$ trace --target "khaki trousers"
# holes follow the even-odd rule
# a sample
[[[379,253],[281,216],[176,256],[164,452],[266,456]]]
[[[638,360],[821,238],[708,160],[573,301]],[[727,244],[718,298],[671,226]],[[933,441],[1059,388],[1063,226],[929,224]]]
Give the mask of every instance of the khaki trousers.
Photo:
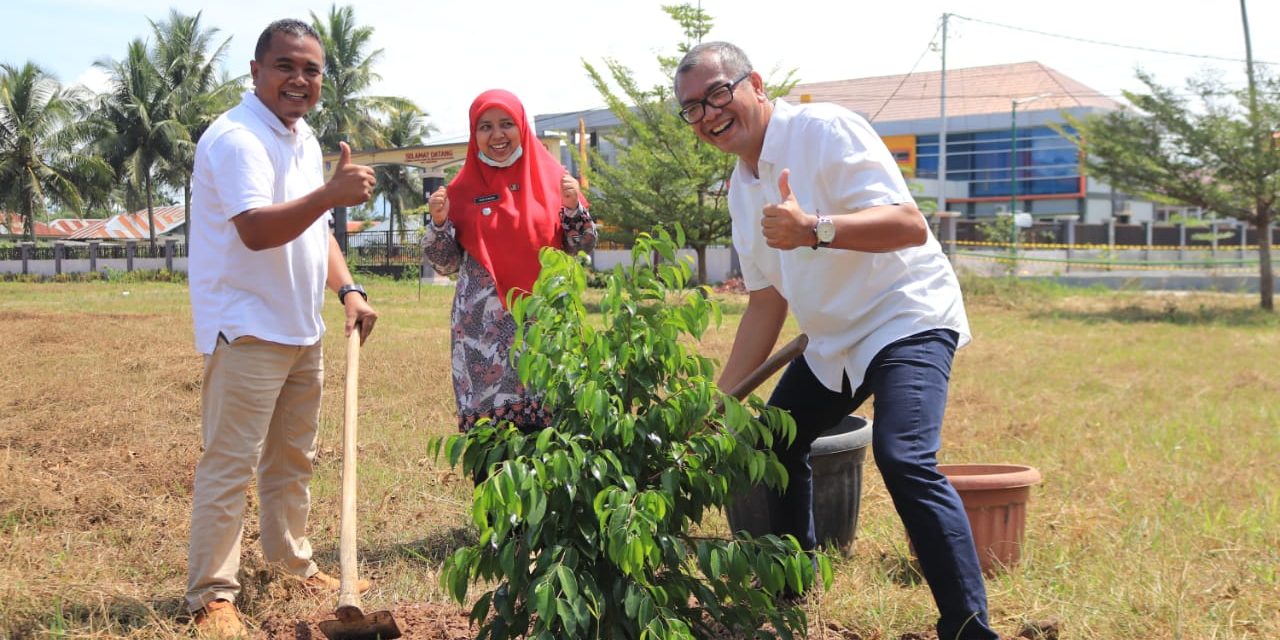
[[[247,489],[256,472],[258,481],[260,536],[264,558],[294,575],[308,576],[316,572],[310,544],[305,535],[310,505],[309,483],[313,469],[323,376],[321,343],[302,347],[283,345],[245,336],[229,344],[220,336],[213,354],[205,357],[202,393],[202,434],[204,450],[195,472],[188,565],[187,605],[193,613],[217,598],[234,601],[241,588],[238,578]]]

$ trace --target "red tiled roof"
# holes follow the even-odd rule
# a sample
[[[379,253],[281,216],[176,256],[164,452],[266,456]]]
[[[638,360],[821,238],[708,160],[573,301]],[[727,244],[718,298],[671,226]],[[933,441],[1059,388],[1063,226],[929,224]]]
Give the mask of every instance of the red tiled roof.
[[[49,225],[51,229],[64,235],[68,235],[92,225],[104,222],[106,220],[94,219],[66,218],[51,220]]]
[[[18,213],[0,212],[0,235],[22,236],[24,232],[23,217]],[[36,237],[60,237],[67,234],[53,229],[48,225],[42,222],[35,221],[33,225],[33,230]]]
[[[1057,110],[1075,107],[1093,107],[1108,110],[1120,109],[1123,105],[1074,80],[1036,61],[1011,64],[948,70],[947,75],[947,118],[963,116],[1010,112],[1012,99],[1048,94],[1023,108],[1034,111]],[[864,115],[872,122],[882,122],[938,118],[940,114],[941,71],[802,84],[796,85],[785,99],[792,104],[802,102],[802,96],[808,95],[811,102],[834,102]]]
[[[97,220],[71,233],[68,239],[81,240],[96,238],[127,239],[142,239],[149,238],[148,214],[146,208],[130,213],[120,214],[104,220]],[[184,207],[180,205],[155,207],[153,211],[157,235],[165,233],[182,224],[184,216]]]

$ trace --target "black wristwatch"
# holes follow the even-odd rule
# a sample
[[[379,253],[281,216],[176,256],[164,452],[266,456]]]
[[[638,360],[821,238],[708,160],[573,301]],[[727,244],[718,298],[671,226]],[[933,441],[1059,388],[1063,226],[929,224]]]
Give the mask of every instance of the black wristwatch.
[[[358,284],[352,283],[350,284],[346,284],[340,287],[337,293],[340,303],[345,304],[345,296],[352,292],[358,292],[367,302],[368,296],[364,288]]]

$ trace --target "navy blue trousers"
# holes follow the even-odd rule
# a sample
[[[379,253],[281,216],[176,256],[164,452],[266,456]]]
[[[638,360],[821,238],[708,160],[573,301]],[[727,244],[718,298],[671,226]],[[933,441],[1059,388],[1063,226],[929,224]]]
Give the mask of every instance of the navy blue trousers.
[[[869,364],[863,383],[853,392],[846,376],[841,393],[830,391],[815,377],[802,356],[788,366],[768,403],[790,412],[797,425],[797,438],[791,446],[777,451],[789,474],[788,489],[781,495],[773,494],[770,509],[773,533],[793,535],[806,550],[817,546],[814,523],[812,470],[808,454],[814,440],[870,398],[874,398],[873,452],[876,465],[908,534],[940,614],[936,629],[940,639],[998,639],[988,625],[985,587],[969,523],[957,492],[938,470],[936,454],[939,449],[952,360],[958,342],[955,332],[940,329],[920,333],[887,345]]]

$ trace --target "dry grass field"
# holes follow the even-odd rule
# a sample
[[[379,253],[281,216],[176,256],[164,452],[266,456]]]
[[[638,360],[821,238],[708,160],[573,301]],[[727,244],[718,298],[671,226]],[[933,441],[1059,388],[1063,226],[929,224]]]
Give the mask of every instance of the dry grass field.
[[[1063,639],[1280,639],[1280,337],[1280,319],[1255,310],[1257,296],[1081,292],[969,278],[964,285],[976,340],[956,358],[943,462],[1014,462],[1035,465],[1045,480],[1034,489],[1022,566],[988,581],[992,620],[1002,633],[1017,635],[1027,621],[1057,620]],[[170,283],[108,282],[0,285],[0,637],[168,638],[190,635],[182,601],[192,473],[199,451],[200,356],[193,350],[186,287]],[[368,288],[382,318],[361,359],[361,571],[377,581],[365,600],[370,609],[410,603],[447,603],[435,580],[442,558],[470,535],[466,524],[471,484],[428,455],[428,441],[454,432],[447,344],[450,289],[376,280]],[[870,461],[854,558],[837,560],[834,588],[804,605],[821,624],[864,638],[927,638],[934,616],[927,588],[910,574],[906,540]],[[343,359],[340,331],[326,337],[326,387],[310,534],[321,566],[336,573]],[[255,516],[246,525],[244,611],[256,626],[330,612],[332,598],[308,594],[261,562]],[[725,295],[726,323],[703,339],[703,352],[723,361],[744,299]],[[341,322],[332,299],[325,312],[331,327]],[[726,533],[723,522],[712,522],[711,533]]]

